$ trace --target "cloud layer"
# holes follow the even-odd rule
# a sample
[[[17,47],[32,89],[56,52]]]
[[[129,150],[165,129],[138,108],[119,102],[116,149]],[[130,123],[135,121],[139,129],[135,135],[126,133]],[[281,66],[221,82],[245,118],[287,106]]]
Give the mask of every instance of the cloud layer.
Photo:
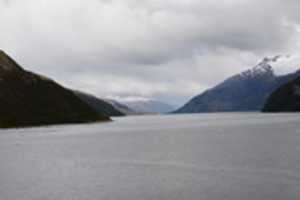
[[[192,96],[213,85],[230,75],[252,66],[265,56],[280,54],[296,54],[299,49],[299,29],[300,15],[298,11],[300,2],[295,0],[284,1],[280,0],[227,0],[223,1],[215,0],[183,0],[179,1],[167,0],[62,0],[0,0],[0,47],[14,57],[23,65],[29,69],[48,75],[68,86],[91,92],[103,97],[121,97],[140,96],[148,98],[156,98],[176,104],[181,104]],[[293,69],[298,67],[298,63],[293,63]]]

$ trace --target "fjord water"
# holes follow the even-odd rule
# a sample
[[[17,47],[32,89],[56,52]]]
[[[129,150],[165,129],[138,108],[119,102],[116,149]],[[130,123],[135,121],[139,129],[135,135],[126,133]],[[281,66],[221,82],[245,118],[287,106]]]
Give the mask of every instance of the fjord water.
[[[114,200],[120,199],[125,200],[234,200],[289,200],[293,199],[298,200],[300,196],[300,115],[295,114],[226,113],[221,114],[180,115],[160,116],[147,116],[116,118],[114,122],[97,124],[56,126],[21,129],[0,130],[0,200],[55,200],[59,199],[68,200],[93,200],[97,199]]]

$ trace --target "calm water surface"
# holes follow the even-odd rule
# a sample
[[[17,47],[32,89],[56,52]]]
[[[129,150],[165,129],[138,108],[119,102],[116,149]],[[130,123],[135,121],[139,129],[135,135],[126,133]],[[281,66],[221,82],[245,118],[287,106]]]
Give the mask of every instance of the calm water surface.
[[[149,116],[116,118],[114,122],[100,124],[57,126],[22,129],[0,130],[0,200],[228,200],[300,200],[300,114],[227,113],[221,114],[186,115],[164,116]]]

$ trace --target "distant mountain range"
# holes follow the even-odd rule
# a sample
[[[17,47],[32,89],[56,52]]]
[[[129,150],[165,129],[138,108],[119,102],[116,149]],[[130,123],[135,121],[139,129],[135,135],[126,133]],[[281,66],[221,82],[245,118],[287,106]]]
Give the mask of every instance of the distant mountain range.
[[[72,91],[65,88],[52,80],[45,77],[25,70],[6,54],[0,50],[0,128],[17,127],[55,124],[70,123],[79,123],[101,121],[109,120],[109,117],[96,111],[91,107],[75,95]]]
[[[151,114],[155,113],[159,114],[168,113],[174,111],[175,109],[173,106],[163,102],[155,100],[149,99],[141,99],[143,100],[139,100],[121,101],[123,102],[121,103],[126,105],[137,113]]]
[[[113,106],[113,107],[121,112],[126,115],[139,115],[144,113],[141,113],[137,111],[136,111],[124,104],[117,101],[118,100],[106,99],[102,99],[105,101]]]
[[[102,121],[110,120],[110,116],[119,116],[143,114],[164,113],[169,113],[173,111],[174,107],[166,103],[151,99],[140,99],[119,101],[108,99],[102,99],[92,95],[82,92],[69,90],[48,78],[25,70],[4,52],[0,50],[0,128],[18,127],[44,125],[71,123],[80,123]],[[267,58],[251,69],[233,76],[216,86],[195,97],[185,105],[173,113],[227,112],[232,111],[257,111],[262,110],[266,112],[300,111],[300,71],[285,75],[279,76],[275,74],[269,61],[276,61],[277,57],[271,60]]]
[[[231,77],[220,84],[210,89],[195,97],[182,107],[173,113],[190,113],[213,112],[222,112],[245,111],[258,111],[262,109],[267,99],[272,92],[282,85],[300,76],[300,71],[282,76],[275,75],[272,67],[269,63],[279,58],[277,57],[271,59],[266,58],[253,68]]]
[[[74,91],[74,92],[79,98],[97,111],[98,113],[103,114],[109,117],[114,116],[124,116],[126,115],[125,108],[123,109],[121,109],[121,105],[118,107],[111,102],[106,101],[99,98],[93,95],[89,94],[79,91]]]
[[[277,90],[273,92],[267,100],[265,105],[263,109],[263,112],[300,112],[300,75],[298,78],[285,84],[277,89]]]
[[[120,101],[109,99],[96,97],[96,96],[79,91],[74,91],[74,92],[81,100],[85,102],[101,114],[105,114],[106,116],[115,117],[131,115],[138,115],[145,114],[144,112],[140,112],[133,109],[124,104],[119,102]]]

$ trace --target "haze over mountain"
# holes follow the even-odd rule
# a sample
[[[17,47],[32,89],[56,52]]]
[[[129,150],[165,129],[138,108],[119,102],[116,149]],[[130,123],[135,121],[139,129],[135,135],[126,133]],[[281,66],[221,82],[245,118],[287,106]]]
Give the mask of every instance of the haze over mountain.
[[[300,76],[298,76],[298,78],[287,83],[280,87],[269,96],[263,109],[264,112],[300,112]]]
[[[135,110],[131,108],[124,103],[120,103],[119,101],[112,99],[102,99],[90,94],[84,92],[78,91],[74,91],[74,92],[78,97],[89,105],[101,114],[105,114],[107,116],[112,117],[116,117],[130,115],[139,115],[144,114],[146,113],[139,110],[140,109]]]
[[[101,115],[88,105],[77,97],[73,92],[63,87],[52,80],[40,75],[27,71],[22,68],[4,52],[0,50],[0,128],[17,127],[24,126],[47,125],[52,124],[75,123],[92,122],[105,120],[109,120],[108,116]]]
[[[126,115],[139,115],[144,113],[140,113],[136,111],[124,104],[119,102],[119,101],[111,99],[105,99],[103,100],[110,104],[118,110],[120,111]]]
[[[89,94],[79,91],[74,91],[75,95],[76,95],[83,101],[89,105],[101,114],[103,114],[109,117],[116,116],[124,116],[127,114],[122,110],[118,109],[115,105],[105,100],[103,100],[93,95]]]
[[[294,79],[300,75],[300,71],[285,75],[276,75],[271,65],[273,63],[277,61],[282,56],[276,56],[272,58],[266,58],[253,68],[231,77],[227,79],[223,82],[212,88],[195,97],[174,113],[189,113],[212,112],[246,111],[256,111],[261,110],[266,100],[271,93],[280,86]]]
[[[122,103],[126,105],[137,113],[143,113],[145,114],[150,113],[148,114],[155,113],[159,113],[163,114],[164,113],[168,113],[175,110],[175,107],[166,103],[159,101],[151,99],[132,99],[130,100],[123,100]]]

